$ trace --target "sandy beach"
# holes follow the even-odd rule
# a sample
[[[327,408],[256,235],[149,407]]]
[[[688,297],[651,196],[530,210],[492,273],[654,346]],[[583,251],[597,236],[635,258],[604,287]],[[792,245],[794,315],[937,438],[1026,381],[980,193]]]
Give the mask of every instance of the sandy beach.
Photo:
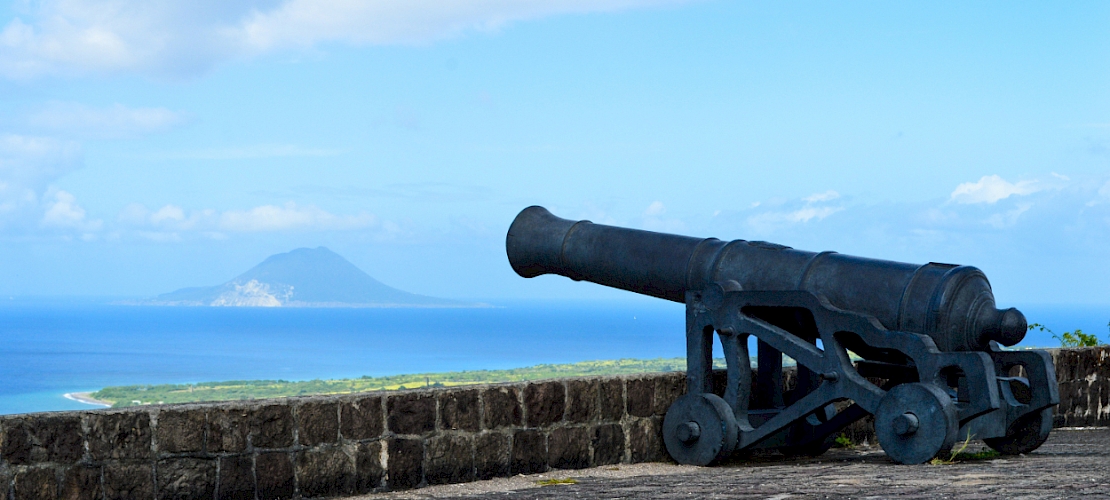
[[[65,398],[85,404],[102,407],[111,407],[112,403],[107,401],[99,400],[92,397],[90,392],[78,392],[76,393],[68,393],[64,394]]]

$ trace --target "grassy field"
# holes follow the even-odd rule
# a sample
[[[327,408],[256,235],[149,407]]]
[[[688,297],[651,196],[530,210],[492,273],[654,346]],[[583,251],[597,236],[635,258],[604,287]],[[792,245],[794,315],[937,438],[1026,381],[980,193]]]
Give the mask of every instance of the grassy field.
[[[428,373],[349,379],[297,381],[269,380],[208,382],[191,384],[174,384],[107,387],[90,394],[94,398],[111,403],[115,407],[121,407],[150,404],[257,399],[306,395],[339,394],[379,390],[390,390],[519,381],[581,376],[595,376],[685,370],[685,358],[658,358],[645,360],[630,359],[594,361],[566,364],[546,364],[513,369]],[[715,360],[715,364],[723,368],[723,360]]]

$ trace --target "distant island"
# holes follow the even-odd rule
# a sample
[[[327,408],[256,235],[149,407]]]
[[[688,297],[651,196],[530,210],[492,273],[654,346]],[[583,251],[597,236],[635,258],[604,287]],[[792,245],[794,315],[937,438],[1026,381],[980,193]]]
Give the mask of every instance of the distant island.
[[[271,256],[258,265],[229,281],[217,286],[186,288],[160,295],[153,299],[131,302],[129,304],[171,306],[253,307],[485,307],[485,304],[469,303],[414,294],[385,285],[372,277],[341,256],[324,247],[302,248]]]
[[[68,398],[91,405],[121,407],[142,405],[255,399],[310,395],[341,394],[370,391],[440,387],[586,376],[602,376],[686,370],[686,358],[657,358],[653,359],[628,359],[589,361],[565,364],[544,364],[506,370],[480,370],[437,373],[423,373],[351,379],[296,381],[272,380],[210,382],[190,384],[168,384],[107,387],[95,392],[66,394]],[[714,359],[715,368],[724,368],[724,359]]]

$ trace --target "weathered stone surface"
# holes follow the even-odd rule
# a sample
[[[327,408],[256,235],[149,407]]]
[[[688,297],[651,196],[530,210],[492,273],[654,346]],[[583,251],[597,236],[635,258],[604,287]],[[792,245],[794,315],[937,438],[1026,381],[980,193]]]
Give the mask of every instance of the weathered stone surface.
[[[309,450],[298,453],[296,462],[299,493],[304,497],[325,497],[354,494],[355,490],[355,462],[341,447],[324,447],[317,450]]]
[[[686,393],[686,383],[685,372],[674,372],[655,377],[654,414],[660,416],[665,415],[671,404],[682,395]]]
[[[647,418],[637,419],[629,424],[629,442],[630,458],[633,463],[661,461],[667,457],[661,430],[661,418]]]
[[[283,499],[290,498],[294,495],[295,485],[293,464],[289,453],[281,452],[267,452],[257,454],[255,460],[255,475],[258,497],[260,499]]]
[[[510,475],[509,459],[510,445],[510,437],[502,433],[492,432],[485,432],[477,436],[475,440],[475,458],[476,478],[483,480]]]
[[[149,500],[154,498],[154,479],[152,465],[144,464],[131,464],[109,463],[104,467],[104,484],[105,496],[110,499],[131,500]]]
[[[486,389],[482,394],[484,409],[484,428],[492,430],[512,426],[520,426],[522,422],[522,413],[518,397],[518,392],[516,388],[503,386]]]
[[[253,472],[253,460],[251,456],[238,455],[219,458],[219,490],[216,497],[220,500],[254,500],[255,484]]]
[[[450,434],[431,438],[426,442],[426,454],[425,477],[428,484],[445,484],[465,482],[474,480],[474,459],[473,440],[468,436],[456,434]]]
[[[548,437],[548,463],[550,467],[562,469],[578,469],[590,467],[590,433],[588,428],[582,427],[566,427],[553,429]]]
[[[615,377],[614,379],[604,380],[600,383],[600,389],[601,393],[600,402],[601,416],[602,420],[615,421],[619,421],[624,416],[625,408],[623,380]]]
[[[51,467],[37,467],[27,469],[21,472],[17,472],[14,477],[13,491],[15,500],[54,500],[58,494],[58,483],[55,469]]]
[[[371,439],[380,437],[384,430],[381,402],[380,396],[373,396],[356,399],[352,401],[343,403],[340,408],[340,427],[342,436],[346,439],[355,440]]]
[[[217,461],[209,459],[185,458],[162,459],[157,463],[156,474],[158,496],[159,500],[184,500],[213,498],[215,490],[217,477]]]
[[[381,461],[382,441],[371,442],[358,444],[356,448],[355,463],[356,478],[355,485],[356,492],[361,493],[369,492],[381,486],[383,481],[384,471]]]
[[[330,444],[337,443],[339,438],[339,425],[338,404],[333,402],[307,402],[296,407],[298,426],[298,436],[301,446],[315,446],[319,444]]]
[[[207,442],[206,447],[208,453],[238,453],[246,450],[250,428],[250,409],[237,407],[211,409],[207,413]]]
[[[90,452],[94,460],[151,458],[152,454],[152,434],[150,424],[150,414],[144,411],[125,411],[109,413],[91,413],[88,417],[89,432],[88,441]]]
[[[442,430],[461,430],[471,432],[476,432],[480,429],[479,394],[478,389],[461,389],[444,392],[439,395],[439,401],[441,416]]]
[[[293,432],[294,428],[294,420],[291,406],[283,402],[257,407],[251,411],[251,425],[250,444],[256,448],[287,448],[292,446],[294,442]]]
[[[1044,446],[1028,455],[1003,456],[988,460],[958,459],[954,464],[939,466],[900,466],[895,464],[876,447],[834,449],[817,458],[789,459],[774,455],[759,458],[756,463],[739,460],[712,467],[694,467],[665,464],[643,465],[576,472],[579,483],[539,488],[532,482],[542,477],[488,484],[462,485],[420,498],[455,499],[495,498],[499,500],[629,499],[644,500],[699,499],[812,499],[831,498],[864,499],[868,498],[920,500],[940,499],[1019,498],[1104,498],[1110,490],[1110,430],[1102,429],[1054,431]],[[983,449],[981,443],[973,441],[966,452],[973,453]],[[550,475],[563,478],[569,474]]]
[[[544,434],[537,430],[520,430],[513,433],[510,467],[511,474],[529,474],[543,472],[547,470],[546,460],[547,456],[546,441]]]
[[[527,384],[524,390],[525,413],[526,425],[530,427],[544,427],[562,421],[565,408],[565,390],[562,382],[556,381],[533,383]]]
[[[414,488],[422,484],[423,476],[424,451],[422,439],[397,438],[388,440],[387,446],[388,454],[387,468],[388,472],[388,485],[390,490],[397,490]]]
[[[74,416],[27,416],[4,419],[2,425],[3,435],[0,441],[0,456],[13,465],[21,465],[44,462],[55,462],[65,464],[74,463],[80,459],[84,452],[80,417]]]
[[[565,417],[568,422],[575,423],[583,423],[596,421],[599,416],[599,383],[597,379],[589,379],[585,380],[566,380],[567,400]]]
[[[62,489],[58,499],[65,500],[101,500],[103,496],[103,490],[101,482],[101,467],[78,465],[66,469],[62,482]]]
[[[624,457],[624,431],[620,424],[613,423],[600,425],[594,428],[592,437],[593,455],[593,464],[596,466],[620,463]]]
[[[411,392],[390,396],[387,400],[388,415],[387,424],[389,431],[398,434],[423,434],[435,431],[436,409],[435,397],[431,394],[416,392]]]
[[[163,453],[177,453],[200,452],[204,451],[205,438],[204,434],[206,423],[205,412],[201,409],[167,409],[159,412],[157,418],[157,426],[155,434],[158,450]]]
[[[640,377],[627,380],[627,411],[629,415],[640,417],[650,417],[654,412],[654,403],[655,379],[648,377]]]

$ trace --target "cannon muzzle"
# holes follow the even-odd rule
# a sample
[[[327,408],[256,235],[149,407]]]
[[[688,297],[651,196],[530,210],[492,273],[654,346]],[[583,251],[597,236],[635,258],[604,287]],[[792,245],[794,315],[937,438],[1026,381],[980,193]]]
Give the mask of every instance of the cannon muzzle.
[[[806,252],[767,242],[738,240],[726,242],[713,238],[696,238],[561,219],[538,205],[524,209],[513,222],[506,237],[507,256],[515,272],[524,277],[555,274],[682,303],[687,291],[698,291],[713,283],[748,291],[806,291],[822,297],[840,309],[874,316],[886,329],[929,335],[942,351],[988,350],[990,340],[1010,347],[1023,339],[1027,329],[1026,319],[1017,309],[998,310],[987,277],[976,267],[936,263],[917,265],[843,255],[835,252]]]

